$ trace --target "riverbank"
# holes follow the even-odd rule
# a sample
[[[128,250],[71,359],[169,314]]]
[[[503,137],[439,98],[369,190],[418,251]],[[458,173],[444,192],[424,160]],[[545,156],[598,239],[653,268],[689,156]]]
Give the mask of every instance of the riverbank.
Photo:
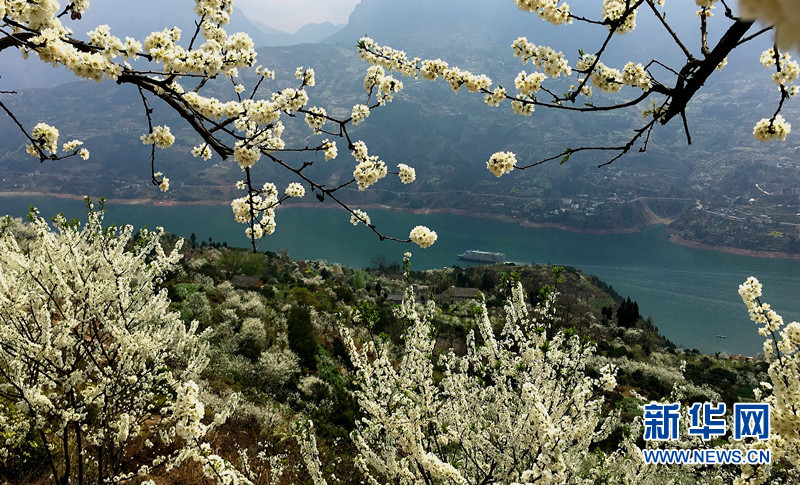
[[[683,246],[698,249],[704,249],[751,257],[777,259],[800,260],[800,254],[753,250],[723,246],[715,246],[694,241],[687,240],[675,234],[670,234],[669,242]]]
[[[448,208],[422,209],[399,208],[382,204],[365,204],[358,207],[365,210],[375,209],[401,213],[420,214],[449,214],[472,217],[515,224],[522,227],[535,228],[550,228],[573,233],[595,235],[628,234],[639,232],[645,227],[636,226],[625,228],[603,229],[593,229],[577,228],[555,223],[539,223],[512,217],[507,215]],[[681,246],[720,252],[751,257],[775,259],[800,260],[800,254],[754,250],[727,246],[717,246],[695,241],[688,240],[667,231],[670,235],[669,242]],[[121,205],[145,205],[161,207],[188,206],[228,206],[230,201],[205,200],[195,201],[159,200],[140,198],[134,199],[106,199],[106,203]],[[0,197],[48,197],[71,200],[82,200],[86,197],[72,194],[41,192],[21,192],[5,191],[0,193]],[[339,207],[311,202],[285,204],[285,207],[339,209]],[[96,203],[98,199],[93,199]]]

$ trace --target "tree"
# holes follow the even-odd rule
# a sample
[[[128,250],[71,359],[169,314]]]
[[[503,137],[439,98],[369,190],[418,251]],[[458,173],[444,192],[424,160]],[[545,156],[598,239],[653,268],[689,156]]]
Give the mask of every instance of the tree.
[[[298,305],[291,308],[287,318],[287,335],[289,347],[296,353],[305,367],[313,369],[316,365],[315,361],[315,357],[318,347],[318,339],[314,327],[309,307],[304,305]]]
[[[613,318],[613,314],[614,314],[612,306],[601,307],[601,313],[603,320],[603,324],[607,323]]]
[[[756,400],[769,403],[771,407],[769,441],[756,443],[759,446],[771,450],[773,467],[777,465],[795,473],[800,467],[800,402],[798,398],[800,394],[800,323],[794,321],[785,326],[783,318],[770,308],[769,304],[762,302],[762,285],[755,277],[749,277],[739,288],[739,293],[747,309],[751,320],[760,326],[758,332],[765,339],[763,347],[765,358],[769,365],[768,374],[771,382],[761,382],[761,388],[754,390]],[[768,466],[762,466],[743,470],[743,478],[751,479],[753,483],[768,483],[772,469]]]
[[[505,307],[505,322],[500,337],[496,336],[483,299],[476,308],[477,335],[473,329],[467,336],[467,354],[459,357],[452,350],[432,356],[435,341],[430,319],[434,312],[433,303],[424,308],[415,304],[412,290],[407,290],[401,310],[409,325],[399,362],[394,361],[388,344],[369,340],[357,345],[347,327],[341,330],[358,375],[356,396],[364,415],[352,436],[359,453],[356,462],[371,483],[450,483],[467,484],[498,483],[582,483],[583,478],[607,475],[612,483],[623,474],[630,483],[640,483],[651,470],[636,468],[638,450],[629,438],[605,459],[595,460],[589,447],[605,437],[619,424],[615,412],[601,419],[604,402],[602,391],[616,387],[614,365],[602,366],[598,380],[588,377],[586,369],[593,347],[572,332],[559,332],[548,340],[546,328],[553,317],[556,292],[551,290],[529,315],[521,283],[517,283]]]
[[[191,151],[195,157],[233,159],[243,171],[243,179],[235,185],[246,193],[231,203],[236,220],[247,225],[246,231],[255,252],[260,239],[276,229],[275,208],[291,197],[303,197],[308,187],[319,201],[331,200],[349,212],[354,225],[365,224],[382,239],[399,239],[381,234],[365,212],[348,206],[338,193],[341,189],[353,185],[365,190],[390,173],[397,174],[404,183],[414,182],[415,169],[400,163],[396,172],[390,172],[386,163],[368,152],[366,143],[350,138],[348,127],[363,122],[372,110],[387,104],[404,85],[378,68],[370,70],[363,84],[367,91],[365,103],[354,106],[350,114],[340,118],[328,114],[324,108],[310,105],[308,90],[316,84],[314,69],[299,67],[296,72],[298,85],[262,96],[259,90],[266,79],[274,77],[274,72],[257,64],[253,41],[246,33],[228,34],[224,29],[233,10],[232,0],[196,0],[194,10],[199,19],[188,43],[181,44],[182,32],[177,27],[154,32],[141,41],[131,38],[121,39],[113,35],[107,25],[98,26],[83,39],[77,37],[65,24],[81,19],[89,5],[87,0],[73,0],[62,9],[56,0],[24,2],[2,0],[0,5],[0,50],[15,48],[55,66],[63,66],[78,76],[99,81],[108,80],[137,88],[150,130],[141,136],[143,143],[152,146],[150,158],[152,183],[163,191],[169,190],[169,178],[156,169],[156,147],[167,150],[176,139],[169,126],[155,125],[151,97],[159,98],[185,121],[199,137],[199,144]],[[78,139],[58,145],[59,133],[57,128],[42,122],[30,129],[22,125],[11,110],[0,99],[0,107],[14,122],[28,140],[27,152],[43,161],[79,156],[85,159],[91,155]],[[351,180],[337,186],[327,186],[308,175],[308,167],[320,160],[333,160],[339,155],[336,141],[330,138],[342,138],[357,163]],[[251,169],[262,157],[279,169],[293,173],[296,180],[281,192],[273,183],[253,180]],[[316,138],[313,145],[286,146],[284,119],[302,117]],[[405,240],[428,248],[436,239],[436,234],[423,226],[416,226]],[[230,82],[230,99],[224,102],[206,93],[217,78]],[[253,68],[258,77],[254,85],[245,88],[238,71]],[[285,160],[283,155],[290,152],[307,152],[310,160],[297,164]],[[10,95],[14,92],[0,91],[0,95]]]
[[[629,297],[621,303],[617,310],[616,314],[618,325],[627,328],[632,327],[641,317],[639,313],[638,302],[632,301]]]
[[[103,212],[89,208],[88,223],[83,227],[58,215],[54,220],[55,231],[33,211],[27,238],[16,238],[13,221],[6,217],[0,226],[0,428],[3,434],[0,457],[12,461],[22,445],[40,449],[54,481],[63,485],[125,480],[137,475],[146,476],[156,469],[173,467],[188,459],[200,459],[209,475],[236,474],[201,441],[211,426],[201,422],[205,415],[196,380],[208,362],[207,345],[197,331],[197,321],[185,327],[177,313],[170,311],[166,290],[159,284],[180,258],[179,247],[165,255],[159,242],[162,231],[141,231],[136,239],[131,226],[103,228]],[[225,414],[215,417],[215,424],[223,423]]]
[[[579,51],[577,60],[572,66],[565,54],[550,46],[538,45],[521,36],[512,44],[513,54],[526,64],[530,61],[539,70],[529,73],[522,70],[513,81],[516,93],[512,94],[501,84],[495,85],[489,76],[460,69],[440,59],[409,58],[405,52],[380,45],[367,36],[358,41],[360,56],[375,67],[430,81],[444,79],[456,93],[464,86],[469,92],[482,94],[487,105],[496,107],[508,99],[514,114],[531,117],[536,107],[580,113],[599,113],[640,107],[644,120],[623,145],[581,146],[578,140],[564,141],[570,145],[557,154],[538,160],[522,161],[511,151],[496,151],[487,162],[487,169],[497,178],[516,169],[524,170],[556,159],[563,164],[578,152],[611,152],[610,158],[599,166],[611,164],[635,147],[641,152],[646,150],[652,132],[657,125],[665,125],[680,115],[688,145],[692,141],[685,110],[715,70],[722,70],[727,62],[726,57],[742,45],[772,30],[772,25],[757,29],[752,20],[762,18],[778,24],[778,39],[785,48],[798,43],[798,36],[790,21],[777,13],[785,10],[781,0],[761,3],[754,0],[743,0],[738,14],[723,0],[697,0],[700,45],[693,51],[669,21],[664,0],[603,0],[601,17],[593,18],[579,10],[592,11],[584,5],[575,12],[566,2],[555,0],[514,0],[518,7],[554,25],[582,24],[604,30],[604,39],[597,48]],[[662,59],[653,59],[643,64],[629,61],[621,70],[607,66],[600,60],[609,52],[613,37],[635,30],[638,16],[650,14],[682,53],[682,60],[673,65]],[[785,102],[799,92],[793,84],[800,74],[800,65],[776,45],[761,54],[761,64],[776,71],[771,75],[778,92],[778,105],[772,115],[757,122],[752,133],[763,142],[785,138],[792,128],[780,114]],[[709,34],[712,23],[726,29],[715,43]],[[714,18],[713,11],[720,3],[725,13]],[[605,94],[595,97],[595,90]],[[591,100],[600,97],[597,104]]]

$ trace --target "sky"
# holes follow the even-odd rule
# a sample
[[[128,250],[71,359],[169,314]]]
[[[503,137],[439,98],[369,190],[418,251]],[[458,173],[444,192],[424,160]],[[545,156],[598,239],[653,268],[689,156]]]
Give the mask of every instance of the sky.
[[[237,0],[234,5],[242,9],[247,17],[259,21],[284,32],[293,33],[300,27],[309,23],[320,23],[328,21],[334,24],[343,24],[347,22],[349,15],[359,0]]]

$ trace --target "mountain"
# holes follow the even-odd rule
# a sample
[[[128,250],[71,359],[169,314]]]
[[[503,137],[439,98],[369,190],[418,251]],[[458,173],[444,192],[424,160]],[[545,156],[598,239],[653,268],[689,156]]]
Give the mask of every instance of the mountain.
[[[286,46],[306,43],[311,44],[318,43],[322,41],[342,29],[345,25],[335,25],[329,22],[313,23],[304,25],[294,33],[290,34],[282,33],[275,35],[267,36],[266,41],[263,45],[268,46]],[[267,25],[259,23],[257,24],[266,26]]]
[[[113,34],[123,39],[128,35],[141,41],[152,32],[175,26],[181,28],[183,35],[182,40],[186,45],[191,37],[197,17],[187,3],[156,0],[139,0],[135,2],[94,1],[81,20],[71,20],[65,17],[62,21],[80,35],[100,24],[108,24]],[[0,89],[7,90],[48,87],[74,81],[76,77],[63,68],[56,68],[40,62],[26,62],[15,48],[0,52]],[[248,32],[256,46],[280,46],[319,42],[342,28],[328,22],[303,26],[295,33],[287,33],[246,17],[240,9],[234,7],[230,23],[225,27],[228,32]]]
[[[669,222],[674,230],[692,240],[727,246],[797,252],[796,219],[800,181],[793,138],[782,144],[763,145],[752,137],[752,127],[759,118],[772,114],[779,99],[768,72],[758,64],[758,54],[766,42],[755,42],[732,55],[725,70],[712,76],[686,111],[692,143],[689,147],[679,121],[654,129],[645,153],[633,153],[602,169],[595,168],[612,156],[602,152],[577,153],[565,165],[545,165],[497,179],[486,172],[486,162],[495,151],[515,151],[520,163],[529,163],[569,148],[624,143],[641,123],[641,106],[611,113],[576,114],[539,108],[531,118],[514,117],[507,102],[496,108],[486,107],[481,96],[463,92],[453,95],[446,83],[404,79],[405,89],[389,106],[374,111],[367,122],[349,131],[354,140],[361,139],[394,170],[397,162],[415,166],[419,180],[407,187],[391,176],[369,191],[343,191],[348,201],[359,204],[385,204],[408,209],[453,209],[476,213],[501,214],[527,223],[564,225],[583,230],[613,231]],[[135,90],[106,83],[77,82],[46,89],[23,91],[6,102],[28,127],[43,119],[61,128],[63,136],[82,138],[93,153],[89,162],[62,161],[57,171],[37,163],[24,153],[24,140],[8,117],[0,117],[0,174],[0,191],[47,190],[121,198],[152,198],[168,200],[229,200],[241,172],[233,162],[202,162],[189,156],[190,147],[198,141],[189,128],[158,102],[154,102],[156,124],[170,124],[178,140],[174,148],[158,153],[159,168],[172,180],[170,193],[161,194],[149,186],[148,150],[139,140],[147,125]],[[294,68],[299,65],[315,67],[318,85],[309,89],[312,105],[324,106],[330,114],[346,117],[353,105],[364,102],[363,77],[367,68],[353,48],[354,36],[371,33],[377,41],[407,50],[412,55],[440,57],[475,72],[485,72],[503,86],[513,86],[514,77],[523,67],[506,46],[519,35],[563,49],[574,63],[573,50],[602,35],[604,27],[590,29],[585,36],[572,35],[583,30],[551,27],[535,17],[504,7],[489,11],[473,0],[442,0],[433,4],[408,0],[409,12],[386,0],[362,0],[345,28],[326,39],[327,43],[260,48],[258,62],[276,71],[278,77],[263,88],[276,90],[295,85]],[[646,63],[658,49],[659,30],[648,27],[646,17],[641,19],[639,32],[613,37],[608,64],[618,66],[627,59]],[[304,172],[336,185],[352,177],[353,162],[342,146],[337,161],[313,166]],[[303,146],[319,141],[297,119],[287,119],[287,143]],[[281,185],[291,179],[264,162],[256,167],[257,176]],[[230,100],[230,86],[221,81],[209,83],[210,94]],[[790,120],[800,117],[797,104],[787,101],[783,115]],[[599,91],[591,100],[598,105],[610,100]],[[244,75],[244,86],[254,86],[254,78]],[[631,88],[619,95],[635,96]]]
[[[407,0],[400,2],[389,0],[361,0],[352,13],[345,27],[327,38],[325,42],[353,46],[360,37],[368,34],[379,43],[407,50],[414,48],[414,55],[426,57],[440,57],[442,51],[455,47],[468,52],[495,52],[499,49],[509,49],[511,42],[520,36],[527,36],[529,40],[540,45],[550,45],[570,56],[575,56],[580,48],[590,53],[593,47],[601,44],[607,33],[606,26],[593,26],[581,29],[577,36],[574,27],[554,26],[538,18],[535,14],[522,12],[510,1],[494,2],[490,5],[480,0]],[[615,36],[605,59],[609,65],[622,64],[631,59],[648,61],[656,51],[664,62],[671,62],[682,59],[682,52],[676,47],[666,52],[663,46],[673,44],[669,36],[651,15],[640,15],[636,31],[620,36]],[[692,35],[699,25],[694,8],[668,5],[668,18],[678,33]],[[576,0],[569,3],[571,11],[589,17],[600,17],[603,7],[595,0]],[[721,34],[711,25],[709,32],[710,40]]]

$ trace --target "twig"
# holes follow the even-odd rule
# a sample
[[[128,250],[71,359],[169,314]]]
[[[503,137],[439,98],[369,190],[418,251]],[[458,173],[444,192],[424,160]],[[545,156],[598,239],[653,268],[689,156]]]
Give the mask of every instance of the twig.
[[[654,14],[658,19],[679,47],[684,53],[688,61],[694,61],[695,59],[691,52],[689,50],[683,43],[675,32],[669,25],[666,21],[664,17],[658,10],[652,0],[647,0],[647,2]]]

